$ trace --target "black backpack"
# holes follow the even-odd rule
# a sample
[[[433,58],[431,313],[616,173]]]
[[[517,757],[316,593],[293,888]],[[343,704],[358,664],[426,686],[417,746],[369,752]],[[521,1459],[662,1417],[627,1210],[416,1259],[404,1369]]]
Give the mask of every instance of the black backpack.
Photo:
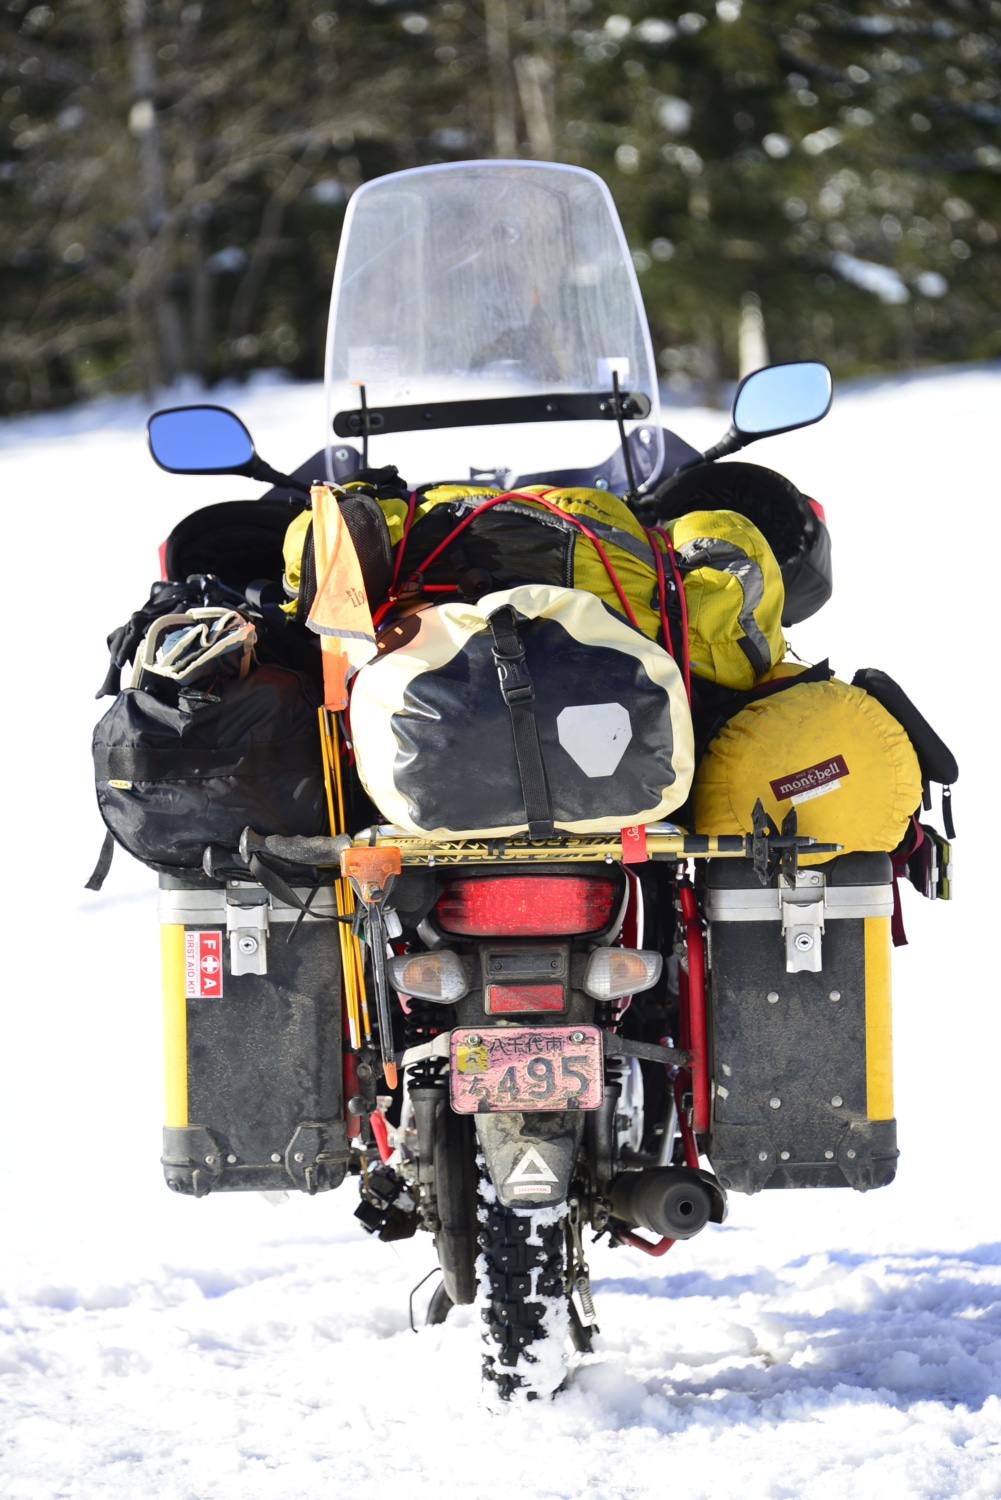
[[[93,746],[98,804],[105,823],[117,843],[142,862],[165,874],[201,868],[207,845],[236,854],[242,830],[249,825],[259,833],[313,836],[329,832],[318,720],[319,695],[304,675],[279,665],[259,664],[244,677],[214,682],[211,690],[183,695],[173,704],[139,687],[121,691],[94,731]]]

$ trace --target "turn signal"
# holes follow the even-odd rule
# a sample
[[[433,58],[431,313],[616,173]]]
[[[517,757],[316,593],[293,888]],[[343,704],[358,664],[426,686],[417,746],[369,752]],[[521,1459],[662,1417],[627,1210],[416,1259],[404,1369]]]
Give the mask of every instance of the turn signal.
[[[444,1004],[452,1003],[463,997],[469,990],[464,967],[458,955],[448,949],[395,957],[387,965],[390,979],[396,989],[404,994]]]
[[[647,950],[633,950],[612,947],[597,949],[590,957],[583,980],[583,990],[593,998],[604,1000],[616,999],[646,990],[656,983],[662,973],[663,961],[660,953]]]

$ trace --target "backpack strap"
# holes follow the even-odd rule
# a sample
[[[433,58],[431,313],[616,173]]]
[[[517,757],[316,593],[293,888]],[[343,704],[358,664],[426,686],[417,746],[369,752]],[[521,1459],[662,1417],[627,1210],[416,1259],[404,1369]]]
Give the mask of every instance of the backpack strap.
[[[688,638],[688,624],[687,601],[683,585],[683,580],[670,534],[662,526],[655,526],[646,530],[656,563],[661,606],[662,628],[665,640],[665,647],[681,665],[686,694],[690,705],[692,696]],[[673,593],[678,605],[678,617],[680,626],[677,642],[672,634],[668,610],[666,572],[664,565],[665,552],[671,568]],[[664,544],[664,552],[653,539],[655,535],[661,538]]]
[[[552,838],[554,832],[552,800],[543,758],[534,708],[534,685],[526,665],[524,646],[518,631],[516,617],[513,608],[506,607],[497,610],[488,618],[493,640],[493,655],[497,668],[501,692],[509,711],[530,839]]]
[[[111,867],[115,845],[114,837],[109,830],[105,836],[97,863],[93,872],[83,888],[96,892],[100,891]]]

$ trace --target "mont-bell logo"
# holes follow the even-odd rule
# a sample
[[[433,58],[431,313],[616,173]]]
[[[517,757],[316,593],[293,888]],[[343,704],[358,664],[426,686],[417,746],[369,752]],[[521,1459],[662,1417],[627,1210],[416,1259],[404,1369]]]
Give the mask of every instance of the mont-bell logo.
[[[841,779],[850,773],[843,756],[835,755],[829,759],[771,781],[769,785],[777,801],[789,800],[795,804],[837,789],[840,785]]]

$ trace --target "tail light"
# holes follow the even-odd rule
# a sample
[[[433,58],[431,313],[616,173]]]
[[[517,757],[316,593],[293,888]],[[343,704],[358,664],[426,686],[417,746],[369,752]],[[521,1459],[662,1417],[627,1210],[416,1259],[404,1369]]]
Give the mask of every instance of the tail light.
[[[437,923],[445,932],[467,936],[498,936],[579,935],[600,931],[611,921],[620,892],[616,879],[589,876],[563,875],[555,876],[503,876],[449,881],[435,908]]]

